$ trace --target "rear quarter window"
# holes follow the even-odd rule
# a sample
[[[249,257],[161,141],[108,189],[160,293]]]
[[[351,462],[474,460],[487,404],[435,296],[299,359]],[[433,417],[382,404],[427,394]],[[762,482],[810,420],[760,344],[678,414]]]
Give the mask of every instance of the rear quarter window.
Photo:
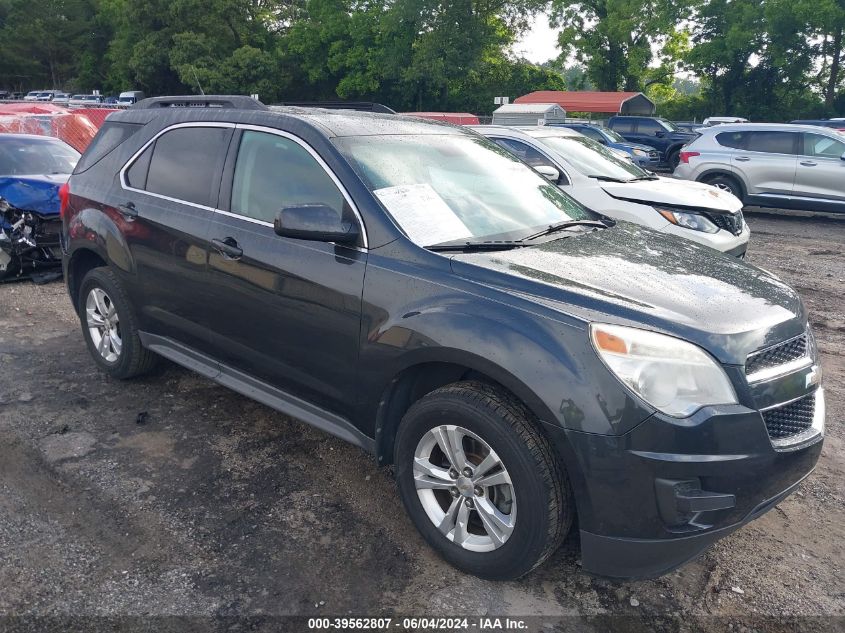
[[[139,124],[128,123],[115,121],[105,121],[77,164],[74,173],[82,173],[98,162],[135,133],[143,127]]]
[[[743,149],[745,146],[745,142],[747,138],[747,132],[723,132],[716,135],[715,138],[718,144],[724,147],[739,149]]]

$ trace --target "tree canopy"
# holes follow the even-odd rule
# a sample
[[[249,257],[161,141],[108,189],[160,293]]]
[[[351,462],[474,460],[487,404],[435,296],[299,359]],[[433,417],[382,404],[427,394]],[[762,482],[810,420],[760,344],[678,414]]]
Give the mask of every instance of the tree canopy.
[[[845,106],[842,64],[845,0],[448,0],[52,0],[0,0],[0,88],[19,90],[56,88],[75,92],[141,90],[148,94],[205,93],[257,93],[267,102],[285,100],[354,99],[379,101],[399,110],[440,110],[490,113],[495,95],[517,96],[538,89],[644,90],[658,102],[662,113],[682,118],[731,113],[759,120],[840,114]],[[540,66],[515,57],[510,51],[533,17],[545,11],[559,31],[561,57]]]

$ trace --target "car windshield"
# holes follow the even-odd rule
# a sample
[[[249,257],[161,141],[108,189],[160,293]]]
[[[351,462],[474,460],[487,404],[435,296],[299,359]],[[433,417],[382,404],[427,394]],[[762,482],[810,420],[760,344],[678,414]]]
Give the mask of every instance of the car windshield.
[[[7,138],[0,141],[0,176],[36,175],[53,174],[70,174],[73,170],[80,157],[79,153],[64,143],[56,141],[24,138],[17,139]]]
[[[372,191],[411,240],[424,247],[451,241],[519,240],[553,224],[574,220],[591,220],[597,217],[508,152],[486,139],[467,134],[444,135],[390,135],[339,137],[333,140]]]
[[[656,119],[658,123],[662,126],[668,131],[672,131],[674,132],[681,131],[680,128],[673,123],[669,121],[661,119]]]
[[[653,178],[650,174],[633,163],[619,156],[599,143],[586,137],[543,136],[537,138],[538,141],[554,150],[564,158],[577,171],[590,178],[626,181]]]

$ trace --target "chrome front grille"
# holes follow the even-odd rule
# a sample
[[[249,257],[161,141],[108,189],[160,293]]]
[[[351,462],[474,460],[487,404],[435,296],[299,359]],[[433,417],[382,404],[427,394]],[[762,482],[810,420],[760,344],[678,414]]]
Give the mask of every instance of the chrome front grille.
[[[747,356],[745,367],[746,378],[751,382],[762,380],[768,375],[778,375],[786,372],[794,365],[801,364],[802,359],[810,363],[810,340],[807,332],[781,343],[758,351]]]
[[[814,419],[816,402],[816,392],[810,394],[792,402],[763,411],[762,415],[769,435],[772,440],[782,440],[802,433],[811,428]]]

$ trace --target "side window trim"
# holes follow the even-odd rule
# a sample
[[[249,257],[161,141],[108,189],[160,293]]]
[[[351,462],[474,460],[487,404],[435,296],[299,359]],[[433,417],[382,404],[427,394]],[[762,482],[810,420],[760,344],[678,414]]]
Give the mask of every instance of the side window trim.
[[[363,249],[368,249],[368,240],[366,228],[361,213],[344,186],[321,156],[307,143],[300,138],[286,131],[268,127],[250,124],[235,124],[236,130],[246,130],[273,134],[291,140],[308,152],[326,173],[340,192],[346,202],[352,210],[360,226],[362,239]],[[234,214],[229,211],[224,212],[218,208],[213,210],[234,217],[251,220],[243,216]],[[273,227],[271,224],[257,219],[252,221]]]
[[[217,208],[185,200],[175,198],[161,194],[140,189],[131,186],[126,179],[126,172],[149,146],[156,142],[159,137],[172,130],[182,128],[206,128],[210,127],[221,128],[225,128],[234,130],[237,126],[233,123],[195,121],[191,122],[180,123],[169,126],[159,131],[138,150],[132,156],[124,165],[119,172],[119,181],[122,189],[128,191],[139,193],[190,206],[211,211],[217,211]]]

